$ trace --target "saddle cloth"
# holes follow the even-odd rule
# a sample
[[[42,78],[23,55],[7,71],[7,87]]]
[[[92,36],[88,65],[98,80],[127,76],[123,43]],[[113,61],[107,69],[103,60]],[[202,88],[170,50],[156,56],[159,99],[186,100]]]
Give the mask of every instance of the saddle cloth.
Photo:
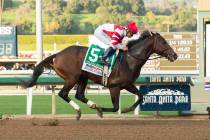
[[[94,36],[89,36],[89,47],[87,52],[86,55],[85,59],[83,63],[82,70],[92,73],[96,75],[103,76],[104,65],[101,64],[102,57],[104,53],[105,49],[107,49],[109,46],[105,44],[99,40]],[[109,57],[108,61],[111,65],[108,69],[108,74],[106,75],[108,78],[111,73],[111,71],[116,59],[116,52],[113,56]]]

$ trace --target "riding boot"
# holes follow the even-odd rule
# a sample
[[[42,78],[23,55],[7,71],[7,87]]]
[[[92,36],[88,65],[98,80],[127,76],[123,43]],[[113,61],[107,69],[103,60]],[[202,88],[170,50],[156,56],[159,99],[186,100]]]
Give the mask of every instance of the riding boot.
[[[116,50],[112,47],[109,47],[104,53],[104,55],[103,55],[101,64],[109,66],[111,65],[106,61],[106,59],[114,54]]]

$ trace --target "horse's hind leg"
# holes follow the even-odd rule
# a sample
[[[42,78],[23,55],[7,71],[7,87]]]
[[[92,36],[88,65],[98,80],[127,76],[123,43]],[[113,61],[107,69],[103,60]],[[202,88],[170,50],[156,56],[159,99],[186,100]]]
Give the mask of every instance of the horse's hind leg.
[[[88,79],[89,78],[84,77],[80,77],[79,84],[78,82],[77,90],[75,96],[75,98],[86,104],[88,104],[90,108],[95,109],[97,110],[97,114],[101,117],[103,116],[103,113],[100,107],[96,105],[97,104],[92,101],[86,98],[84,93],[87,85]]]
[[[77,115],[76,119],[79,120],[81,116],[81,113],[79,105],[78,105],[72,100],[68,97],[69,91],[74,87],[75,83],[71,83],[66,81],[63,87],[59,93],[58,94],[62,99],[68,103],[77,111]]]
[[[88,79],[84,77],[80,77],[77,87],[76,94],[75,93],[75,98],[81,101],[82,102],[87,104],[88,100],[85,96],[84,93],[87,85]]]

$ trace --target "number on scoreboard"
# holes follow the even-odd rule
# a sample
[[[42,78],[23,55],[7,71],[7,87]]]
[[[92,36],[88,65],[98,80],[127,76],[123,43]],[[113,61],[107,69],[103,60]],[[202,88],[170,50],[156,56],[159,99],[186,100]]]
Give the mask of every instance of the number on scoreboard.
[[[17,56],[17,38],[16,27],[12,26],[0,26],[0,56]]]

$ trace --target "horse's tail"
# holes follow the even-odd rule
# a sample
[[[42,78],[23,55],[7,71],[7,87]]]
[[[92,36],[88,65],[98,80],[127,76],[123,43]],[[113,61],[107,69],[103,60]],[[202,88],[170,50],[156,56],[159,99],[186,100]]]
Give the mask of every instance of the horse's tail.
[[[56,55],[55,53],[54,55],[52,55],[48,57],[43,60],[36,66],[35,67],[33,73],[33,74],[30,79],[31,80],[25,81],[21,80],[22,87],[23,85],[26,89],[27,88],[31,87],[35,85],[38,78],[43,72],[44,70],[44,68],[52,68],[53,60],[54,57],[55,59]]]

